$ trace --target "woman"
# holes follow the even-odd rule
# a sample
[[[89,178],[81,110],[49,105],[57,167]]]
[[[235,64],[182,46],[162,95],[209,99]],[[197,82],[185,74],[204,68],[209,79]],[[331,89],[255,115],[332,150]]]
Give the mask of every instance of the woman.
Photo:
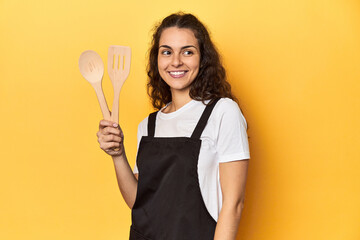
[[[132,210],[132,225],[130,231],[130,239],[173,240],[179,239],[196,240],[235,240],[243,206],[248,162],[249,156],[246,128],[246,122],[238,106],[235,102],[218,54],[205,27],[197,18],[190,14],[177,13],[166,17],[155,30],[149,55],[148,74],[148,92],[154,107],[160,111],[151,114],[138,125],[138,151],[136,165],[133,172],[127,160],[123,143],[124,136],[119,126],[109,121],[101,120],[97,134],[100,147],[113,158],[119,187],[125,201]],[[119,151],[112,150],[120,147]]]

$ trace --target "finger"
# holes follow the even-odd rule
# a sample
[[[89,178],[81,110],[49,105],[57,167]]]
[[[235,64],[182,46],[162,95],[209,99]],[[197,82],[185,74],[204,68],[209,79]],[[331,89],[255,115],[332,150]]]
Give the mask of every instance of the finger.
[[[103,142],[100,144],[100,148],[106,151],[108,150],[112,150],[110,149],[115,148],[120,147],[120,143],[116,142]]]
[[[117,128],[119,125],[117,123],[107,120],[104,119],[100,121],[99,124],[99,129],[107,127],[113,127]]]
[[[105,142],[116,142],[120,143],[122,142],[122,138],[118,136],[114,135],[103,135],[105,136],[101,137],[101,140]]]
[[[119,151],[114,151],[113,149],[109,149],[105,151],[106,153],[112,156],[121,155],[122,151],[121,150]]]
[[[120,136],[121,131],[120,130],[120,129],[112,127],[106,127],[101,131],[103,135],[113,134],[119,136]]]
[[[122,138],[124,138],[124,135],[122,130],[119,125],[120,134],[118,135]]]

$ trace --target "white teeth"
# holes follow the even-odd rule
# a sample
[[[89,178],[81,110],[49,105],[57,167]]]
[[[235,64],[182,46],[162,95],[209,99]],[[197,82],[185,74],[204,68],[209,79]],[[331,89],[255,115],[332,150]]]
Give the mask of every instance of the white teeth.
[[[180,71],[182,72],[170,72],[171,75],[180,75],[185,74],[185,71]]]

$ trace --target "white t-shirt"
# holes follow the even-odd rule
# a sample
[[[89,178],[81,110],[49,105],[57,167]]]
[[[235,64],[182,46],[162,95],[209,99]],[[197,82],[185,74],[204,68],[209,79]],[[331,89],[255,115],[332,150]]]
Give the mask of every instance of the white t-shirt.
[[[236,102],[228,98],[223,98],[218,101],[209,118],[206,126],[200,138],[202,140],[198,162],[198,174],[201,193],[206,207],[212,217],[217,221],[222,205],[222,193],[219,178],[219,163],[248,159],[250,158],[247,131],[247,123]],[[176,111],[169,113],[158,112],[156,118],[155,137],[190,137],[194,130],[206,106],[200,101],[192,100]],[[142,136],[148,136],[147,132],[148,116],[138,125],[138,148]],[[133,172],[138,173],[136,163]]]

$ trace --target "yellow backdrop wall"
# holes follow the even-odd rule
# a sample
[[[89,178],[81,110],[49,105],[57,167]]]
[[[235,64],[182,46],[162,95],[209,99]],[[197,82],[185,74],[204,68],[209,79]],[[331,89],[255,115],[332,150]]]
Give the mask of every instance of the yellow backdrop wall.
[[[130,225],[130,211],[123,201],[119,192],[111,159],[99,149],[95,136],[101,115],[93,89],[81,76],[78,67],[78,59],[82,51],[89,49],[97,51],[105,61],[109,45],[129,45],[133,52],[131,72],[123,88],[120,105],[120,122],[126,136],[126,149],[131,166],[135,162],[137,125],[152,110],[145,91],[146,77],[145,66],[152,28],[156,22],[171,13],[181,10],[195,14],[208,26],[223,57],[230,81],[249,125],[251,155],[245,205],[237,239],[248,240],[356,240],[360,239],[359,223],[360,219],[360,155],[359,151],[360,119],[360,4],[358,0],[302,0],[296,1],[280,0],[266,1],[226,0],[222,1],[202,0],[165,1],[77,0],[48,1],[44,0],[0,0],[0,117],[0,160],[0,239],[109,240],[127,239]],[[109,78],[105,74],[103,86],[108,103],[112,103],[112,88]]]

